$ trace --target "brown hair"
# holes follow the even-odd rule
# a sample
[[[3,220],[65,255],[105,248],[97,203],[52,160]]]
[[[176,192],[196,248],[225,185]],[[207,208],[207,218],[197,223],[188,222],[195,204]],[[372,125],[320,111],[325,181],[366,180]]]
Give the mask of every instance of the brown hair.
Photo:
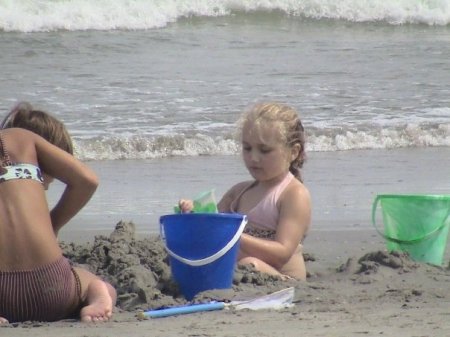
[[[26,102],[20,102],[12,109],[0,124],[0,129],[13,128],[22,128],[33,132],[39,135],[54,145],[73,155],[73,146],[71,138],[66,128],[62,122],[48,113],[43,111],[34,109],[30,103]]]
[[[287,147],[291,147],[296,144],[300,145],[299,155],[290,164],[289,170],[298,180],[302,181],[300,169],[302,168],[306,159],[305,146],[305,134],[303,126],[296,110],[289,106],[279,103],[273,102],[257,103],[249,110],[244,113],[240,120],[241,132],[245,123],[250,121],[256,124],[267,123],[277,123],[282,137]]]

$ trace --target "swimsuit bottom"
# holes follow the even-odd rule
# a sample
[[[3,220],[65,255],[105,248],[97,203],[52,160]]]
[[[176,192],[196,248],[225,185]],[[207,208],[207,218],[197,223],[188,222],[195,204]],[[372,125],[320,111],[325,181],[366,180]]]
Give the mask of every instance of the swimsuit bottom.
[[[251,235],[258,238],[273,240],[275,239],[275,234],[277,233],[273,230],[267,229],[260,229],[248,226],[244,228],[244,233]]]
[[[33,321],[56,321],[70,316],[79,306],[81,299],[81,287],[78,275],[75,272],[69,262],[65,257],[61,257],[56,261],[47,265],[30,270],[8,271],[0,271],[0,317],[6,318],[10,323],[14,322]]]

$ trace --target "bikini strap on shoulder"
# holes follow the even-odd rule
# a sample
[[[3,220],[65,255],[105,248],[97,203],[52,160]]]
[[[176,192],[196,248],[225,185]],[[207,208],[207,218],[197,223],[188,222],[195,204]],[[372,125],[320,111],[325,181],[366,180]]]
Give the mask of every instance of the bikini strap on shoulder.
[[[1,166],[7,166],[12,165],[9,155],[5,147],[3,138],[1,132],[0,135],[0,152]]]

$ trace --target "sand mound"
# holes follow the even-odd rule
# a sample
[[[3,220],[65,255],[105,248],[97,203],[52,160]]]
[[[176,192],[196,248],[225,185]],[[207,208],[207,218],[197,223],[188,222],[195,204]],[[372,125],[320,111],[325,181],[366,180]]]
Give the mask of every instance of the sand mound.
[[[60,242],[65,256],[71,260],[75,265],[80,265],[110,282],[118,291],[118,301],[117,306],[125,310],[147,309],[178,304],[186,302],[171,279],[170,269],[167,255],[161,240],[158,236],[148,238],[140,240],[135,240],[135,225],[131,222],[120,222],[116,225],[115,230],[108,236],[96,236],[92,243],[79,244]],[[247,296],[266,293],[282,289],[286,285],[279,278],[256,272],[250,268],[238,267],[235,272],[233,283],[233,289],[229,291],[211,291],[202,293],[196,300],[204,300],[205,298],[231,300],[243,292]],[[259,286],[264,288],[258,290]]]
[[[193,301],[218,300],[250,299],[292,286],[296,288],[295,302],[308,304],[328,306],[332,303],[349,303],[363,300],[380,301],[391,300],[409,302],[413,299],[422,300],[439,297],[448,298],[446,290],[450,277],[449,269],[414,262],[404,253],[395,252],[375,251],[358,258],[349,258],[347,262],[327,274],[319,275],[310,275],[308,282],[290,281],[283,281],[276,277],[257,272],[248,267],[236,267],[232,289],[207,291],[198,295]],[[151,237],[140,240],[135,240],[135,224],[121,221],[116,225],[115,230],[108,236],[97,236],[92,243],[78,244],[61,242],[64,254],[76,265],[81,265],[110,282],[118,291],[118,307],[127,311],[154,309],[159,307],[186,304],[185,300],[172,280],[167,255],[161,240],[158,236]],[[307,258],[308,264],[321,264],[312,255]],[[421,286],[428,282],[428,287]]]

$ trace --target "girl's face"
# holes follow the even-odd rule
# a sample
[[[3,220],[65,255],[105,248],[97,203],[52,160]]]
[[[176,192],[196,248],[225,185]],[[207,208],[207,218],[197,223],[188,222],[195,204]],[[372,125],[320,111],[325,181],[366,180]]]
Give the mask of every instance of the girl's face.
[[[252,122],[248,122],[243,126],[242,146],[243,160],[249,172],[255,180],[262,181],[267,181],[284,177],[288,172],[290,163],[295,157],[295,150],[287,147],[280,133],[279,126],[275,123],[257,126]]]

